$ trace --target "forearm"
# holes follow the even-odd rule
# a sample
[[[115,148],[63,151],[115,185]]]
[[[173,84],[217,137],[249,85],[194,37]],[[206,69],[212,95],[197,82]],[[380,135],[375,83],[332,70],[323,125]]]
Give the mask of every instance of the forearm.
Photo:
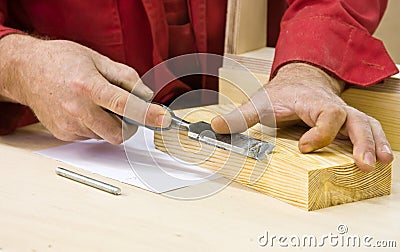
[[[286,76],[283,78],[289,82],[312,86],[313,87],[326,88],[336,95],[340,95],[344,91],[345,87],[345,82],[341,80],[335,78],[331,76],[327,73],[321,69],[315,66],[305,63],[291,63],[281,67],[277,72],[277,76],[279,75]],[[312,82],[306,81],[311,79],[315,81]]]
[[[10,34],[0,39],[0,53],[1,57],[0,62],[0,101],[18,103],[26,105],[26,101],[20,87],[21,82],[20,77],[30,70],[30,53],[35,49],[35,45],[39,40],[31,36],[19,34]]]
[[[23,82],[21,78],[23,74],[29,74],[29,65],[35,62],[30,61],[28,53],[33,50],[33,42],[35,39],[17,32],[18,33],[10,33],[5,36],[1,36],[0,43],[0,108],[0,135],[12,133],[16,128],[36,122],[37,120],[30,109],[22,104],[26,104],[26,99],[22,99],[27,95],[23,96]]]

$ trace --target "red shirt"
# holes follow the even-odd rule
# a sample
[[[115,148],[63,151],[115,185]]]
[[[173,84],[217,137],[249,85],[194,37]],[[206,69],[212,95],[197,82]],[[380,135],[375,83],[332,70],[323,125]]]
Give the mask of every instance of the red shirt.
[[[89,47],[115,60],[133,67],[141,75],[155,65],[178,53],[180,46],[173,46],[180,41],[176,33],[182,36],[188,29],[193,33],[194,45],[188,45],[198,52],[223,53],[226,7],[226,0],[187,0],[186,5],[190,26],[184,27],[185,20],[174,15],[174,6],[167,7],[170,0],[100,0],[94,1],[70,0],[0,0],[0,37],[19,30],[52,38],[72,40]],[[283,65],[293,61],[309,62],[320,67],[346,81],[358,85],[372,85],[396,73],[397,69],[387,53],[381,41],[374,39],[371,35],[377,27],[387,5],[387,0],[370,0],[366,3],[362,1],[340,0],[324,1],[288,0],[289,6],[282,20],[280,36],[276,48],[276,53],[272,71],[273,75]],[[27,108],[18,104],[0,103],[0,134],[10,133],[17,127],[32,121],[32,116]],[[166,97],[170,94],[179,94],[192,89],[186,84],[177,80],[159,97]],[[217,90],[217,82],[203,82],[201,87]],[[150,87],[156,90],[160,87]]]

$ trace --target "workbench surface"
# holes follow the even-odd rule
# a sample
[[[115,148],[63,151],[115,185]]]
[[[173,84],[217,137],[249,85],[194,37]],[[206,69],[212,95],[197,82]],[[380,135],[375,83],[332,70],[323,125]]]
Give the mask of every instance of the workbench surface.
[[[231,184],[221,192],[201,200],[185,201],[172,199],[77,169],[67,165],[62,166],[118,186],[122,189],[122,195],[116,196],[61,178],[55,174],[55,169],[60,163],[33,153],[33,151],[65,144],[53,138],[39,123],[19,130],[13,135],[0,137],[1,168],[0,185],[0,251],[208,251],[248,251],[259,250],[280,251],[285,244],[292,248],[297,238],[302,239],[306,236],[313,236],[319,239],[319,246],[324,236],[332,235],[344,238],[357,236],[364,240],[366,235],[372,238],[353,249],[350,243],[351,251],[365,251],[364,245],[381,245],[388,241],[396,241],[397,248],[388,249],[388,251],[400,251],[400,153],[396,152],[396,160],[393,166],[393,189],[391,195],[359,202],[336,206],[312,212],[307,212],[275,199],[248,189],[236,183]],[[324,240],[324,251],[337,251],[337,247],[343,249],[341,242]],[[265,243],[267,234],[269,243],[262,247],[258,243]],[[314,248],[312,244],[312,249],[306,246],[303,250],[311,252]],[[287,237],[279,243],[278,237]]]

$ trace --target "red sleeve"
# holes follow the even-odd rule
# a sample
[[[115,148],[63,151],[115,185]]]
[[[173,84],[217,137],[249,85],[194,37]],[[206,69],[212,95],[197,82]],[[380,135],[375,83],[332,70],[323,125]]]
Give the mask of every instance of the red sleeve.
[[[20,104],[5,102],[0,102],[0,135],[8,134],[14,131],[18,127],[26,125],[37,121],[33,114],[29,108]],[[0,0],[0,39],[6,35],[13,33],[23,33],[15,29],[4,26],[7,20],[7,0]],[[1,54],[0,59],[1,61]]]
[[[7,19],[7,1],[5,0],[0,0],[0,38],[1,38],[6,35],[12,33],[21,33],[21,31],[16,30],[12,28],[6,27],[3,25],[6,23]]]
[[[302,0],[288,0],[289,6],[282,19],[280,35],[276,47],[276,53],[272,69],[273,77],[280,67],[291,62],[307,62],[320,67],[346,82],[364,86],[374,84],[398,72],[397,68],[388,54],[382,42],[371,35],[377,27],[387,6],[387,0],[371,0],[365,1],[343,0],[326,1]]]

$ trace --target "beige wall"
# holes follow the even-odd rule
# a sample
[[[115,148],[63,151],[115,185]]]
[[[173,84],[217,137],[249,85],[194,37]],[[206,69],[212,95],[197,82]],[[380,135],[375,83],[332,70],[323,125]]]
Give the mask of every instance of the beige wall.
[[[396,63],[400,63],[400,0],[389,0],[389,4],[381,23],[378,28],[374,35],[376,37],[382,40],[390,54]]]

